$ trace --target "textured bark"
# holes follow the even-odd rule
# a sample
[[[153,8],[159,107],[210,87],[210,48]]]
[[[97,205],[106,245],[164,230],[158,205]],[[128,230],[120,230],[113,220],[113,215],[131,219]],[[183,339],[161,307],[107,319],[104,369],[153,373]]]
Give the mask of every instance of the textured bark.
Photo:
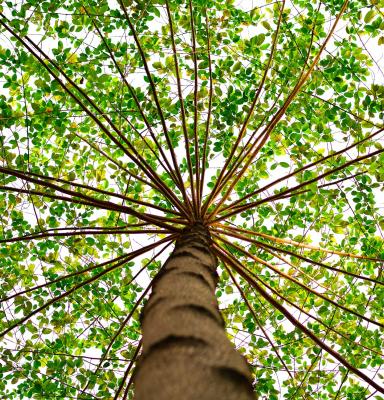
[[[174,250],[164,266],[162,274],[154,282],[151,296],[144,308],[142,316],[143,352],[134,376],[135,390],[135,400],[248,400],[253,399],[250,371],[245,360],[234,348],[225,333],[223,319],[219,311],[215,293],[218,278],[216,270],[218,261],[210,249],[211,239],[206,229],[201,225],[194,225],[183,233],[177,242]]]

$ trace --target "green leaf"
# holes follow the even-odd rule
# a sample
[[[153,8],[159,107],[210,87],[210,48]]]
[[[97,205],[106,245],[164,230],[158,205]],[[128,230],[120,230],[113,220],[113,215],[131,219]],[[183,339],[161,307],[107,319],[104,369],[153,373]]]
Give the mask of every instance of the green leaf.
[[[364,22],[367,23],[368,23],[372,20],[375,15],[375,13],[376,13],[374,9],[373,8],[369,10],[366,14],[364,18]]]

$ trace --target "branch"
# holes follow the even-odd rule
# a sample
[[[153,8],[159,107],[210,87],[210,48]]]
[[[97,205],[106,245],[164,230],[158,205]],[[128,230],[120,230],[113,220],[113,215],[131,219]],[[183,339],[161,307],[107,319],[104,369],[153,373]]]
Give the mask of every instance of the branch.
[[[234,237],[251,243],[263,248],[268,248],[276,251],[281,253],[282,252],[284,253],[300,259],[307,262],[330,270],[348,275],[358,279],[365,280],[371,282],[375,284],[384,285],[384,283],[372,278],[367,277],[358,275],[351,272],[334,267],[312,260],[301,255],[285,249],[278,248],[274,246],[249,238],[243,235],[231,232],[227,232],[217,231],[220,233]]]
[[[173,233],[169,231],[156,229],[138,230],[111,229],[106,229],[104,230],[78,230],[66,232],[42,232],[34,234],[30,234],[6,239],[0,239],[0,243],[11,243],[23,241],[29,241],[37,239],[37,240],[49,237],[63,237],[80,236],[91,235],[122,234],[128,235],[135,234],[168,234]]]
[[[117,210],[134,216],[146,222],[152,223],[167,229],[173,230],[178,229],[160,221],[164,220],[172,223],[174,221],[165,217],[157,216],[153,216],[150,214],[139,212],[130,207],[122,205],[117,205],[108,201],[100,200],[94,198],[78,192],[74,192],[52,183],[43,181],[39,179],[28,176],[27,174],[6,168],[0,167],[0,173],[3,173],[14,176],[23,180],[34,183],[38,185],[46,187],[65,194],[79,198],[80,200],[41,192],[30,190],[21,189],[5,186],[1,186],[0,189],[3,189],[13,191],[17,191],[21,193],[32,193],[40,195],[59,199],[106,209]]]
[[[180,211],[183,210],[183,206],[172,192],[164,183],[150,165],[137,151],[112,121],[95,103],[82,88],[77,85],[60,67],[55,61],[54,61],[27,36],[22,37],[0,19],[0,24],[20,42],[38,61],[59,84],[63,89],[86,113],[100,128],[132,161],[138,165],[149,178],[153,180],[160,191],[171,198],[175,205]],[[67,86],[44,60],[32,49],[28,43],[29,43],[64,76],[67,81],[91,104],[93,108],[99,112],[123,141],[125,142],[129,149],[125,147],[113,136],[109,130],[101,121]],[[1,17],[8,21],[4,15],[0,13]]]
[[[173,57],[175,66],[175,70],[177,85],[178,96],[180,104],[180,109],[185,148],[186,153],[186,157],[191,187],[192,199],[192,207],[196,217],[197,215],[196,191],[194,187],[193,170],[190,152],[189,145],[188,130],[186,122],[186,115],[182,93],[180,76],[175,39],[172,20],[168,0],[165,1],[170,31],[170,36],[172,44]]]
[[[155,243],[151,244],[140,249],[136,250],[129,254],[129,257],[109,267],[103,271],[84,281],[76,285],[69,290],[53,298],[41,306],[29,313],[25,316],[9,326],[9,327],[0,333],[0,338],[4,336],[15,328],[21,325],[26,321],[35,315],[47,308],[51,305],[64,298],[68,297],[68,296],[84,286],[97,280],[106,274],[125,264],[126,262],[151,250],[155,248],[159,245],[175,238],[175,235],[171,235],[166,238],[160,240]]]
[[[139,176],[133,173],[122,165],[118,160],[114,160],[107,154],[97,146],[86,139],[74,131],[73,134],[76,136],[81,140],[85,142],[91,147],[99,153],[101,154],[107,159],[129,175],[141,182],[150,187],[159,193],[163,196],[165,195],[160,191],[159,190],[155,184],[151,182],[146,180]]]
[[[186,194],[184,184],[183,186],[183,181],[178,164],[175,152],[173,148],[172,142],[170,138],[168,130],[158,97],[155,85],[152,78],[144,52],[142,48],[135,29],[130,19],[125,5],[122,0],[118,0],[130,29],[134,38],[137,47],[141,57],[148,80],[150,84],[155,103],[158,110],[159,115],[168,147],[170,151],[175,171],[179,181],[179,185],[182,190],[183,197],[186,204],[189,204],[189,200]]]
[[[203,209],[204,214],[217,195],[221,184],[224,179],[227,180],[228,175],[230,178],[235,172],[235,168],[230,169],[232,170],[226,171],[245,133],[256,106],[258,100],[262,90],[268,73],[271,66],[277,43],[277,40],[282,20],[283,12],[285,5],[285,0],[283,0],[282,5],[279,12],[279,16],[277,26],[274,35],[271,52],[269,56],[265,70],[258,88],[244,122],[241,128],[238,136],[232,148],[229,156],[220,172],[219,176],[216,181],[211,193],[205,203]]]
[[[0,303],[7,301],[11,299],[38,289],[49,286],[55,283],[62,281],[71,277],[83,274],[91,271],[98,268],[104,267],[112,263],[119,261],[124,263],[129,261],[130,254],[125,254],[114,259],[107,261],[103,263],[94,265],[85,269],[78,271],[72,273],[58,278],[43,284],[27,289],[4,298],[0,299]],[[139,276],[141,272],[147,268],[149,264],[150,264],[172,244],[172,239],[169,239],[169,242],[147,262],[125,285],[128,286]]]
[[[296,246],[313,250],[318,251],[324,252],[329,254],[333,254],[345,257],[355,258],[359,259],[372,261],[377,262],[383,262],[383,260],[378,258],[369,257],[335,250],[331,250],[291,240],[279,238],[274,236],[251,230],[229,226],[218,223],[219,227],[222,229],[228,229],[234,231],[243,233],[254,236],[258,236],[278,243]],[[244,239],[243,235],[241,239]],[[263,244],[265,243],[259,242],[257,242]]]
[[[278,350],[272,341],[264,328],[257,317],[255,312],[253,308],[247,298],[244,292],[235,278],[231,271],[225,263],[224,264],[224,265],[233,282],[237,288],[248,308],[248,309],[252,315],[254,320],[263,333],[265,338],[267,339],[275,353],[279,359],[282,364],[284,368],[291,378],[292,380],[293,378],[291,372],[282,358],[279,353]]]
[[[19,175],[14,175],[22,179],[26,176],[30,176],[40,178],[39,185],[48,187],[52,187],[49,185],[44,183],[44,180],[58,182],[71,186],[78,188],[85,189],[108,196],[117,198],[136,204],[151,208],[156,209],[165,213],[170,213],[179,216],[184,215],[174,210],[164,208],[145,201],[136,199],[128,196],[100,189],[87,185],[65,180],[65,179],[46,176],[39,174],[25,171],[17,170],[10,168],[1,168],[0,171],[12,175],[15,173]],[[73,196],[77,196],[80,192],[70,191]],[[93,199],[97,201],[99,199]]]
[[[200,185],[199,202],[199,208],[201,214],[202,210],[201,208],[204,185],[205,175],[206,170],[208,142],[210,129],[210,125],[212,110],[213,84],[212,70],[211,53],[211,47],[209,26],[209,22],[208,18],[207,9],[205,9],[206,24],[207,46],[208,63],[209,79],[209,91],[208,110],[206,124],[205,134],[203,147],[203,151],[201,171]]]
[[[118,336],[119,336],[130,320],[132,316],[144,298],[148,293],[152,286],[154,280],[152,279],[150,283],[136,302],[123,322],[121,323],[119,329],[115,333],[108,345],[106,349],[103,353],[97,366],[93,374],[96,375],[100,369],[102,364],[105,360],[114,343]],[[82,391],[86,391],[91,381],[88,381]]]
[[[354,178],[363,174],[367,172],[368,171],[362,171],[346,177],[345,177],[335,181],[320,185],[316,188],[321,189],[330,186],[334,185],[338,185],[340,183],[350,179],[354,179]],[[295,196],[306,193],[310,192],[310,190],[309,189],[305,189],[297,192],[293,192],[283,196],[277,199],[278,200],[289,198]]]
[[[246,255],[248,257],[272,270],[285,279],[290,281],[316,296],[333,305],[334,306],[339,308],[364,320],[382,328],[384,328],[384,324],[383,324],[361,314],[356,311],[349,308],[340,304],[321,293],[307,286],[298,280],[286,274],[271,264],[256,256],[250,253],[244,249],[237,245],[226,240],[215,234],[214,234],[218,239]]]
[[[196,177],[196,188],[194,192],[191,184],[192,195],[194,198],[195,209],[197,218],[201,217],[201,212],[199,202],[199,193],[201,192],[200,185],[200,177],[199,162],[200,158],[199,153],[198,128],[197,124],[198,122],[198,72],[197,64],[196,47],[196,34],[195,29],[193,12],[192,5],[192,0],[189,0],[190,22],[191,26],[192,40],[192,53],[194,68],[194,130],[194,145]]]
[[[254,146],[250,149],[254,152],[250,156],[240,172],[238,173],[225,194],[220,201],[209,215],[207,219],[211,220],[219,211],[221,206],[230,195],[236,184],[247,170],[249,166],[265,143],[269,137],[272,131],[283,116],[287,109],[308,79],[320,59],[320,57],[327,44],[332,36],[335,29],[348,4],[348,0],[345,0],[341,9],[319,51],[307,72],[303,75],[302,73],[299,79],[292,91],[282,106],[265,128],[259,137],[261,141],[257,146],[255,150],[253,151]],[[255,146],[258,141],[256,139]]]
[[[142,346],[142,342],[140,341],[136,348],[135,352],[127,367],[121,382],[117,390],[113,399],[113,400],[117,400],[124,386],[130,372],[137,358],[139,353]],[[129,388],[131,380],[128,383],[127,388]],[[124,392],[123,399],[125,398],[125,394]]]
[[[329,159],[329,158],[338,156],[359,145],[371,139],[379,134],[384,131],[384,128],[382,128],[377,131],[363,139],[354,143],[350,145],[345,148],[321,158],[318,160],[304,166],[282,177],[251,193],[233,202],[230,206],[224,207],[220,210],[223,211],[235,208],[236,205],[247,199],[256,195],[285,180],[303,171],[307,170],[312,167]]]
[[[329,346],[324,343],[314,334],[294,317],[290,312],[263,289],[254,279],[243,272],[241,264],[222,248],[214,244],[215,253],[224,261],[230,264],[232,268],[248,282],[251,286],[255,288],[257,292],[277,310],[283,314],[293,325],[309,337],[314,343],[327,352],[346,367],[348,369],[380,392],[384,394],[384,388],[382,387],[371,379],[365,374],[351,364],[338,353]]]
[[[100,30],[95,21],[90,15],[87,9],[83,6],[84,10],[91,19],[93,24],[104,44],[123,82],[128,89],[130,93],[134,100],[136,106],[139,112],[142,117],[147,128],[166,164],[166,167],[158,156],[154,153],[155,156],[164,169],[168,172],[175,184],[178,186],[179,182],[173,171],[171,166],[163,150],[161,145],[158,141],[147,118],[144,113],[139,101],[134,90],[127,80],[112,51],[105,37]],[[127,121],[130,125],[140,137],[146,144],[149,149],[153,151],[151,147],[148,145],[146,140],[134,126],[128,121]]]
[[[301,183],[291,188],[284,190],[281,192],[263,199],[251,202],[246,204],[233,207],[233,203],[232,206],[233,211],[232,211],[214,220],[213,222],[224,220],[230,216],[235,215],[244,211],[255,207],[261,204],[272,201],[281,197],[286,194],[293,192],[302,188],[308,185],[318,181],[323,178],[347,167],[351,165],[384,152],[384,149],[380,149],[370,153],[356,158],[345,163],[340,166],[333,169],[327,171],[321,174],[315,178],[309,180]],[[229,207],[225,208],[228,209]]]
[[[304,309],[300,307],[282,295],[276,290],[262,280],[261,280],[259,276],[255,274],[247,268],[241,267],[246,270],[246,272],[250,274],[266,287],[273,293],[279,297],[290,305],[309,317],[323,326],[327,329],[351,343],[357,346],[367,350],[378,355],[382,357],[384,356],[384,354],[376,351],[350,339],[349,337],[326,324],[320,319],[312,315]]]

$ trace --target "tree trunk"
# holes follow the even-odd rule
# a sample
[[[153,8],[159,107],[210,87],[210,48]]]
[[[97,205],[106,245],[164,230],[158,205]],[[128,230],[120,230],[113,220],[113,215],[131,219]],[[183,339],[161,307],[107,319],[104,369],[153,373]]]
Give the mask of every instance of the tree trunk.
[[[143,352],[135,373],[135,400],[253,400],[250,370],[244,358],[236,351],[226,335],[222,316],[219,311],[215,293],[218,277],[216,270],[217,266],[217,259],[210,250],[211,240],[208,232],[203,225],[197,224],[190,228],[186,229],[176,244],[175,248],[153,285],[152,293],[144,308],[142,316]]]

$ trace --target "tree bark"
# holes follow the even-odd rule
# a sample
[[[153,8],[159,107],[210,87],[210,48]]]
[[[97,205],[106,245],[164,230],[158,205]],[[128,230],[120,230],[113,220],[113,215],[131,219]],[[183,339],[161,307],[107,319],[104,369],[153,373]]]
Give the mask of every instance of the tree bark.
[[[197,224],[185,230],[176,243],[175,248],[154,283],[151,295],[144,308],[142,315],[143,351],[134,375],[135,393],[134,400],[253,400],[250,370],[244,358],[237,352],[225,333],[224,321],[219,311],[215,293],[218,277],[216,270],[218,262],[211,250],[211,239],[207,230],[203,225]]]

